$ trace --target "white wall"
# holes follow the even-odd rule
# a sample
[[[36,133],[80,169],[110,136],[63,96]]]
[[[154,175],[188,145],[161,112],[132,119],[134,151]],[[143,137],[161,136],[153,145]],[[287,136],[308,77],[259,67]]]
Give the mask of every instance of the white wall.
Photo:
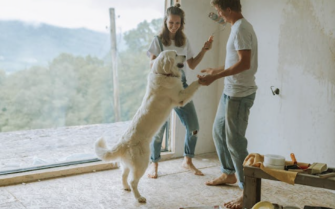
[[[185,12],[186,17],[185,32],[191,43],[194,53],[198,54],[204,43],[209,37],[211,33],[215,31],[219,25],[210,19],[208,17],[209,12],[215,10],[210,6],[209,1],[199,0],[181,0],[181,7]],[[216,111],[217,103],[217,84],[206,87],[201,87],[196,94],[193,101],[195,105],[198,116],[200,128],[198,135],[198,139],[195,154],[198,154],[211,152],[215,152],[215,149],[212,138],[212,126]],[[187,69],[186,73],[188,84],[197,79],[196,77],[200,72],[200,70],[205,68],[212,64],[217,62],[218,58],[219,45],[216,43],[210,51],[206,52],[205,56],[200,64],[196,68],[195,70]],[[183,156],[185,128],[183,126],[178,118],[177,121],[175,139],[175,156]]]
[[[242,0],[242,13],[247,20],[252,23],[258,37],[259,49],[259,67],[256,80],[259,87],[254,106],[251,111],[247,135],[249,142],[249,152],[278,154],[285,156],[288,161],[290,152],[295,153],[297,160],[304,162],[324,162],[331,166],[335,166],[335,28],[334,20],[335,8],[335,0],[252,0]],[[215,151],[213,145],[211,131],[217,105],[222,92],[222,81],[218,81],[210,86],[201,88],[194,99],[200,122],[200,131],[196,154]],[[221,27],[207,17],[209,11],[214,11],[207,0],[182,0],[181,4],[186,13],[186,22],[185,31],[196,52],[200,49],[203,43],[217,27]],[[225,45],[230,28],[229,26],[215,38],[215,46],[205,57],[196,70],[188,73],[189,81],[193,80],[200,69],[224,63]],[[177,125],[176,155],[182,155],[183,145],[183,127]],[[280,89],[280,96],[273,96],[269,86],[273,86]]]
[[[297,160],[305,162],[324,162],[335,167],[335,39],[335,1],[327,0],[320,0],[316,1],[310,0],[256,0],[250,1],[242,0],[242,11],[245,17],[253,24],[258,37],[259,47],[259,71],[256,76],[259,89],[254,108],[252,109],[248,132],[250,152],[269,153],[280,154],[288,158],[291,152],[295,153]],[[273,96],[269,86],[278,87],[281,91],[279,96]]]

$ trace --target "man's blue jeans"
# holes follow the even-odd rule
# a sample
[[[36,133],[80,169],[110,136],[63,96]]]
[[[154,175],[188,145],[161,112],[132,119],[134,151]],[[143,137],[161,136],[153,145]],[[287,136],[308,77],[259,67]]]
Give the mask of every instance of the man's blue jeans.
[[[216,115],[213,127],[213,136],[216,149],[219,159],[221,163],[221,171],[226,174],[234,174],[236,171],[236,175],[239,182],[239,186],[242,190],[244,187],[244,181],[243,162],[248,154],[247,147],[247,140],[245,136],[246,131],[247,127],[250,110],[253,105],[255,99],[256,93],[250,95],[245,97],[231,97],[223,94],[220,101]]]
[[[174,108],[175,111],[179,117],[186,129],[186,132],[184,142],[184,155],[193,159],[198,136],[197,135],[199,130],[199,125],[197,116],[195,108],[193,101],[192,101],[185,105],[186,106]],[[161,147],[163,139],[163,136],[167,123],[165,123],[153,138],[150,145],[151,151],[151,162],[158,162],[160,159]],[[185,74],[183,70],[181,70],[182,75],[181,79],[184,87],[185,89],[187,86]]]

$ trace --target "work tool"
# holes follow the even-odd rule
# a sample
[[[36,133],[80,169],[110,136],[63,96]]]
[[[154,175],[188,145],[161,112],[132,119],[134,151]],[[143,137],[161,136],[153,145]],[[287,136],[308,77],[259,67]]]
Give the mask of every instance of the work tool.
[[[286,166],[286,170],[293,169],[300,169],[304,170],[308,169],[309,166],[306,166],[298,165],[298,162],[297,161],[294,153],[291,153],[290,156],[293,163],[293,165],[288,165]]]

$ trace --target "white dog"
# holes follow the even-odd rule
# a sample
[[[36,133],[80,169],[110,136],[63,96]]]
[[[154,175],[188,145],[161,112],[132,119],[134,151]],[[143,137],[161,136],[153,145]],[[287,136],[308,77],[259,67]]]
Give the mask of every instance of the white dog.
[[[174,107],[186,105],[190,100],[200,85],[196,80],[185,89],[183,88],[179,71],[178,67],[182,67],[185,60],[185,56],[178,56],[175,51],[162,51],[159,55],[153,62],[152,69],[148,77],[148,81],[145,95],[141,105],[134,117],[130,126],[119,141],[109,150],[103,138],[99,139],[95,144],[95,149],[97,156],[103,160],[119,160],[122,168],[122,182],[124,189],[128,191],[132,190],[135,197],[138,201],[143,203],[147,201],[139,192],[137,188],[140,179],[146,171],[149,163],[150,149],[149,145],[153,137],[166,120]],[[129,181],[127,181],[129,173]]]

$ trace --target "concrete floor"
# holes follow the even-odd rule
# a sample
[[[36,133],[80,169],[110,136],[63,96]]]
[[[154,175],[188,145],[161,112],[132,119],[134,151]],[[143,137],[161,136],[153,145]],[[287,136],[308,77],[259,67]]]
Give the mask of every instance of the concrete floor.
[[[81,126],[59,127],[58,128],[29,130],[10,132],[0,132],[0,172],[5,171],[32,167],[46,165],[96,158],[93,148],[93,144],[98,138],[103,137],[108,141],[108,144],[113,144],[120,138],[129,125],[130,121],[121,122],[106,124],[87,125]]]
[[[134,208],[165,209],[177,209],[181,207],[200,206],[208,205],[206,206],[220,205],[224,202],[232,199],[238,197],[240,191],[237,185],[209,187],[205,185],[206,181],[220,175],[219,164],[215,153],[212,154],[200,155],[194,159],[194,164],[201,169],[205,176],[196,176],[180,167],[182,159],[177,159],[161,162],[159,165],[159,173],[160,177],[157,179],[150,179],[145,176],[141,179],[139,186],[140,193],[147,198],[147,203],[143,204],[138,203],[133,197],[131,193],[122,190],[120,178],[120,169],[116,169],[105,171],[79,175],[5,187],[0,187],[0,209],[7,209],[108,209],[130,209]],[[285,206],[291,205],[302,208],[306,205],[321,206],[335,208],[335,195],[334,191],[298,185],[293,186],[281,182],[266,180],[262,180],[262,199]]]

